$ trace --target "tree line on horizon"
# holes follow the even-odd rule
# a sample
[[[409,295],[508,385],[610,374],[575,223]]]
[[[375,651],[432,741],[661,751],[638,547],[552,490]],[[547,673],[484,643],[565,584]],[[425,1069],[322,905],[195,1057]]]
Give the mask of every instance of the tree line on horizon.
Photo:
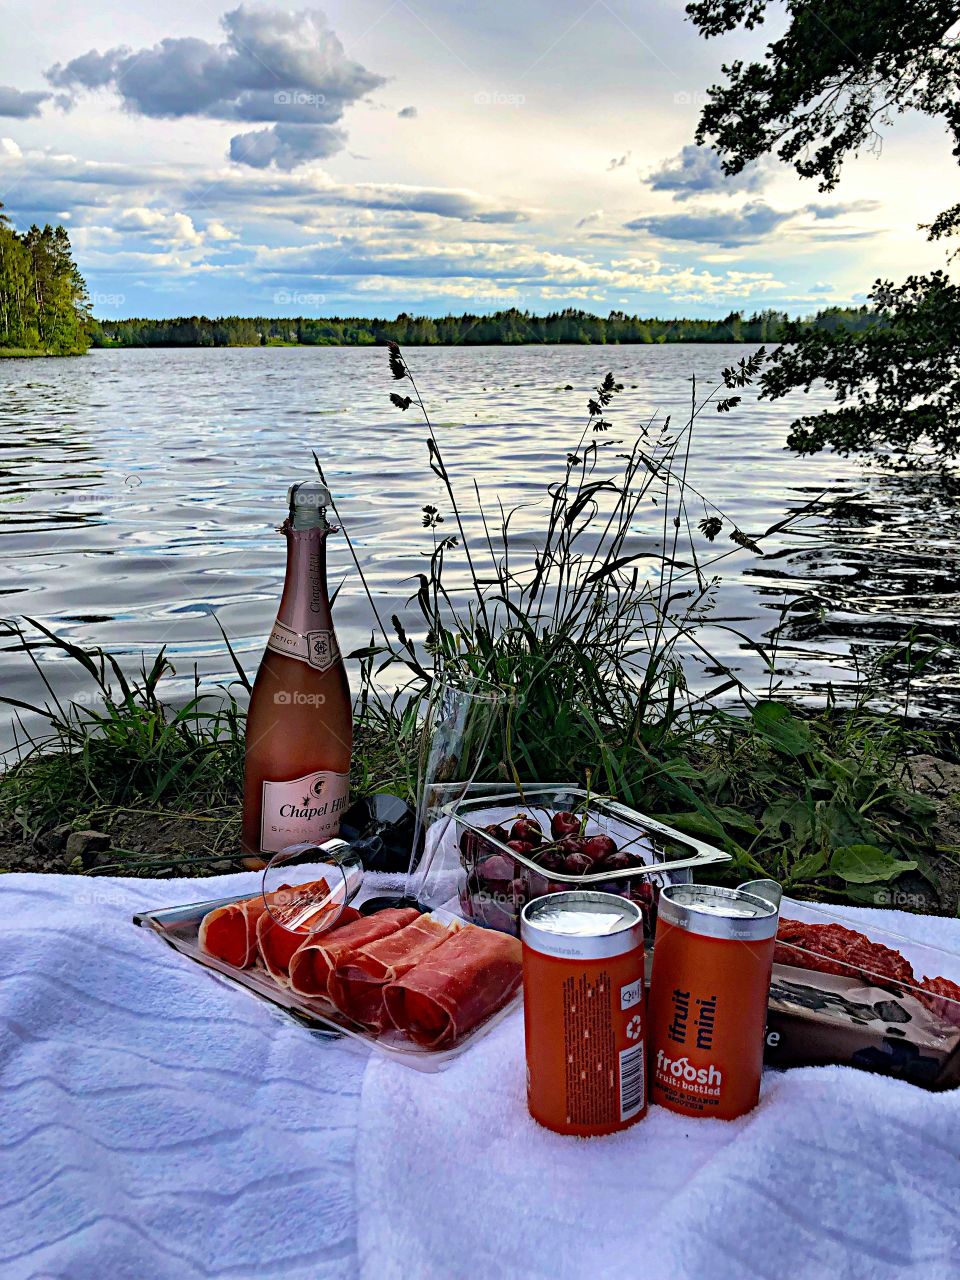
[[[74,261],[68,234],[62,226],[32,226],[22,234],[14,230],[0,203],[0,350],[12,350],[29,354],[72,355],[86,351],[90,343],[90,317],[86,285]]]
[[[785,312],[769,309],[746,316],[736,310],[722,319],[673,319],[643,318],[615,310],[603,317],[573,307],[541,316],[513,308],[486,315],[467,314],[435,317],[400,314],[395,319],[350,317],[307,317],[279,318],[228,316],[216,318],[197,316],[162,319],[137,318],[94,321],[92,336],[94,347],[200,346],[205,347],[290,345],[372,345],[389,341],[410,345],[608,344],[776,342],[791,322]],[[865,306],[858,308],[829,307],[799,324],[825,329],[859,331],[871,323],[871,310]]]

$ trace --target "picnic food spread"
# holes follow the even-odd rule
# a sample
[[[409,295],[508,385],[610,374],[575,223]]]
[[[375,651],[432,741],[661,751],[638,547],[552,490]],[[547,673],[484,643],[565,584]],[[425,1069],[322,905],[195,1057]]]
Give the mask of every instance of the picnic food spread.
[[[241,970],[258,962],[279,986],[288,986],[303,997],[329,1002],[342,1015],[374,1034],[391,1028],[402,1033],[427,1050],[447,1048],[505,1005],[518,989],[521,979],[520,946],[516,939],[457,922],[446,924],[414,908],[386,908],[367,918],[345,906],[329,929],[318,930],[318,914],[337,911],[329,905],[326,881],[318,880],[296,888],[287,885],[268,895],[212,909],[201,920],[197,937],[201,950]]]
[[[523,978],[529,1109],[539,1122],[564,1134],[612,1133],[644,1118],[649,1100],[689,1117],[735,1118],[757,1104],[762,1062],[779,1067],[840,1063],[894,1076],[931,1090],[960,1086],[960,960],[874,929],[872,937],[805,903],[778,922],[779,885],[759,880],[732,890],[691,882],[690,840],[657,821],[556,783],[540,790],[550,801],[472,798],[450,841],[432,843],[436,875],[420,882],[417,899],[368,899],[360,911],[345,903],[352,888],[334,893],[311,861],[306,882],[266,891],[248,898],[173,910],[169,940],[264,998],[316,1023],[337,1028],[424,1070],[439,1070],[517,996]],[[343,869],[332,846],[326,863]],[[654,964],[644,970],[645,939]]]
[[[366,898],[360,911],[350,904],[381,843],[345,823],[346,840],[335,839],[349,796],[352,712],[343,661],[333,630],[324,563],[331,497],[321,478],[291,486],[283,530],[289,548],[284,591],[248,709],[242,837],[246,865],[264,869],[261,894],[141,916],[184,953],[294,1014],[393,1052],[398,1036],[407,1060],[444,1061],[509,1005],[523,982],[528,1105],[536,1121],[563,1134],[609,1134],[642,1120],[650,1100],[685,1117],[737,1118],[758,1104],[763,1061],[786,1065],[840,1061],[940,1089],[960,1082],[960,956],[951,977],[932,961],[918,978],[903,951],[836,921],[779,918],[781,887],[762,879],[731,889],[694,882],[693,871],[731,857],[657,818],[638,813],[615,800],[569,784],[480,784],[468,795],[506,689],[483,677],[431,681],[404,895]],[[291,861],[307,862],[315,878],[273,889],[271,871],[288,878]],[[644,943],[653,946],[648,998]],[[396,377],[405,372],[398,348],[390,356]],[[335,892],[316,864],[342,879]]]

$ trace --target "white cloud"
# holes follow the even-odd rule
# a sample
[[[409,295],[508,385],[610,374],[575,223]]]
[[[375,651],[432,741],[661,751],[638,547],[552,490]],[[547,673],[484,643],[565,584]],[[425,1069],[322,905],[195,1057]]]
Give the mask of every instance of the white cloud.
[[[664,162],[647,176],[646,181],[652,190],[669,192],[678,200],[683,201],[707,192],[716,194],[758,191],[768,183],[771,173],[771,165],[750,164],[737,175],[724,174],[719,156],[712,149],[688,144],[673,158]]]
[[[194,37],[168,37],[151,47],[135,50],[120,45],[102,52],[94,48],[64,64],[55,64],[45,73],[51,85],[74,97],[80,91],[113,89],[127,112],[157,119],[196,117],[267,124],[267,128],[233,136],[230,143],[230,157],[242,164],[291,168],[342,149],[346,135],[334,126],[347,108],[386,80],[347,57],[342,44],[319,10],[268,10],[241,5],[220,19],[226,39],[217,45]]]
[[[128,231],[141,234],[158,243],[200,246],[203,242],[203,236],[194,225],[192,220],[187,214],[180,212],[169,212],[141,207],[135,207],[126,210],[115,219],[115,228],[120,231]]]

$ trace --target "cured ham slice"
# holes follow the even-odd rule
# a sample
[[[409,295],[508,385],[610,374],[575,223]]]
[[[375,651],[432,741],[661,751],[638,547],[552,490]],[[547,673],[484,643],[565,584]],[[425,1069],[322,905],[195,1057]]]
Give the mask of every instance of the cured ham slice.
[[[356,947],[341,957],[329,979],[328,994],[340,1011],[355,1021],[372,1028],[381,1028],[389,1023],[383,1002],[383,993],[385,986],[401,977],[449,936],[450,928],[424,914],[408,925],[378,940]]]
[[[324,927],[324,920],[328,916],[331,923],[347,923],[358,918],[360,914],[353,908],[345,907],[339,912],[336,904],[328,902],[329,890],[326,880],[320,880],[270,894],[270,911],[264,910],[257,919],[256,932],[257,946],[264,965],[271,977],[281,985],[287,985],[290,960],[305,940]]]
[[[342,957],[351,951],[392,934],[417,919],[420,913],[414,908],[388,908],[368,917],[361,917],[349,923],[338,922],[329,932],[304,940],[288,965],[291,989],[301,995],[315,997],[327,997],[330,976]]]
[[[262,896],[229,904],[208,912],[201,921],[198,933],[198,942],[201,950],[240,970],[249,967],[255,962],[257,954],[257,921],[265,909]]]
[[[394,1026],[425,1048],[436,1049],[447,1047],[506,1003],[519,987],[522,975],[521,945],[518,939],[501,932],[468,925],[453,933],[403,976],[385,987],[384,999],[386,1010]]]

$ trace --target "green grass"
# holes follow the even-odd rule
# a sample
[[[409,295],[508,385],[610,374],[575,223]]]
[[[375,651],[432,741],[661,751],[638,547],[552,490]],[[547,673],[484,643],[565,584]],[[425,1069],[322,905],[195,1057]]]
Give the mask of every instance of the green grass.
[[[901,767],[909,752],[939,750],[929,734],[897,717],[870,709],[875,686],[865,680],[854,706],[806,714],[772,698],[757,701],[748,716],[714,708],[693,724],[625,726],[598,722],[588,708],[552,719],[548,735],[541,719],[559,711],[553,696],[542,698],[535,680],[519,688],[508,731],[493,743],[479,777],[500,780],[516,769],[510,741],[523,723],[546,737],[538,753],[525,747],[523,780],[590,779],[590,785],[727,851],[734,859],[721,877],[727,884],[752,875],[771,875],[800,896],[872,902],[877,889],[909,872],[939,887],[960,850],[938,847],[932,835],[933,805],[901,782]],[[39,639],[82,666],[95,697],[64,703],[51,691],[50,702],[30,707],[47,720],[43,736],[27,740],[21,729],[21,757],[0,776],[0,826],[29,843],[60,823],[78,820],[97,826],[111,815],[141,810],[147,823],[165,814],[185,814],[209,824],[212,857],[226,855],[223,836],[235,831],[242,784],[244,713],[230,687],[199,691],[176,709],[161,698],[161,683],[175,673],[162,651],[133,677],[109,653],[75,647],[36,623],[37,637],[13,626],[9,632],[45,677],[35,653]],[[356,794],[385,789],[414,798],[418,738],[417,703],[394,697],[359,706],[353,775]],[[130,852],[119,859],[128,871],[144,870],[152,859]]]
[[[135,675],[125,672],[116,658],[100,649],[87,650],[63,640],[40,623],[30,623],[39,639],[27,635],[19,624],[6,624],[5,631],[32,663],[50,698],[42,705],[4,698],[19,717],[19,759],[0,776],[0,817],[17,815],[25,833],[36,834],[83,811],[141,805],[207,809],[236,802],[242,793],[244,713],[230,687],[202,690],[195,678],[194,695],[176,709],[161,699],[158,686],[175,672],[163,649]],[[39,642],[54,647],[83,669],[89,689],[82,701],[61,701],[35,654]],[[45,725],[40,738],[27,733],[18,714],[25,710],[40,716]]]

